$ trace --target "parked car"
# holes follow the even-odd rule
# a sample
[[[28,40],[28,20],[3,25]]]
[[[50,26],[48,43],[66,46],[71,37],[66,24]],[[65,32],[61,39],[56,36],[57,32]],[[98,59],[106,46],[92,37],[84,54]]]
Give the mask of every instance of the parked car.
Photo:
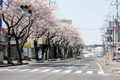
[[[115,53],[112,60],[116,60],[116,61],[120,60],[120,51],[115,51]]]

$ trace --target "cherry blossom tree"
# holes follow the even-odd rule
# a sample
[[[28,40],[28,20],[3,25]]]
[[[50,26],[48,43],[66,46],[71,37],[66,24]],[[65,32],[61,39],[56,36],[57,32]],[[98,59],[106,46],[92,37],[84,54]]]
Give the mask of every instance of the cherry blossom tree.
[[[30,0],[32,1],[24,0],[8,0],[5,2],[4,3],[6,7],[4,10],[5,10],[3,14],[2,13],[3,19],[4,21],[7,26],[8,31],[8,35],[13,35],[15,38],[16,44],[18,55],[18,63],[22,63],[21,54],[22,49],[29,36],[34,32],[34,28],[37,27],[34,25],[38,25],[36,24],[41,22],[38,20],[45,20],[45,18],[49,16],[49,12],[52,10],[49,11],[49,7],[47,1],[48,0]],[[33,14],[32,15],[27,13],[26,14],[22,14],[21,12],[22,10],[20,8],[21,5],[32,5],[34,9],[33,12]],[[9,46],[8,44],[9,47],[8,50],[9,56],[10,54],[10,41],[11,37],[8,38],[9,42]],[[10,61],[8,58],[9,62],[10,64]],[[39,25],[41,25],[40,23]],[[10,56],[9,57],[10,59]]]

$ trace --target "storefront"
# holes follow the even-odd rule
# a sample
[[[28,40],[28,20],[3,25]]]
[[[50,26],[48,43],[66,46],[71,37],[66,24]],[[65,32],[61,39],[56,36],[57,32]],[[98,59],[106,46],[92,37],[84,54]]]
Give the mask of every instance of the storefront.
[[[0,42],[0,64],[2,64],[4,59],[4,56],[7,55],[7,43]]]
[[[3,53],[3,52],[1,48],[0,49],[0,64],[4,63],[3,62],[3,56],[4,58]]]

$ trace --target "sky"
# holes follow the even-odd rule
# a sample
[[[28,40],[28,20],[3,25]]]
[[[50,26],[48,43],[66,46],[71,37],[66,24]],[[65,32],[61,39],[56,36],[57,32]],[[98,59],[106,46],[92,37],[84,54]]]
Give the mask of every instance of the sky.
[[[102,44],[101,32],[100,27],[102,27],[104,20],[106,14],[107,14],[110,4],[110,0],[109,1],[107,0],[56,0],[57,4],[59,7],[55,12],[56,16],[61,19],[71,19],[74,26],[76,26],[80,28],[81,36],[82,37],[85,44],[88,45],[98,44]],[[91,29],[93,30],[90,30]]]

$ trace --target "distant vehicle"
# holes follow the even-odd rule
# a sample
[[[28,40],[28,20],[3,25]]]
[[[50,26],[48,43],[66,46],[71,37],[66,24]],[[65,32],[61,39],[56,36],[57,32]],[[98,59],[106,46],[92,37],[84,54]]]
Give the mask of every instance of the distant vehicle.
[[[94,52],[93,51],[89,51],[88,54],[89,57],[93,57],[94,56]]]
[[[116,61],[120,60],[120,51],[115,51],[114,58],[111,60],[116,60]]]
[[[102,55],[100,54],[98,54],[97,57],[102,57]]]
[[[85,52],[84,57],[88,57],[90,56],[86,53]]]
[[[102,51],[98,51],[97,53],[96,51],[96,56],[98,57],[102,57],[103,56],[103,52]]]

